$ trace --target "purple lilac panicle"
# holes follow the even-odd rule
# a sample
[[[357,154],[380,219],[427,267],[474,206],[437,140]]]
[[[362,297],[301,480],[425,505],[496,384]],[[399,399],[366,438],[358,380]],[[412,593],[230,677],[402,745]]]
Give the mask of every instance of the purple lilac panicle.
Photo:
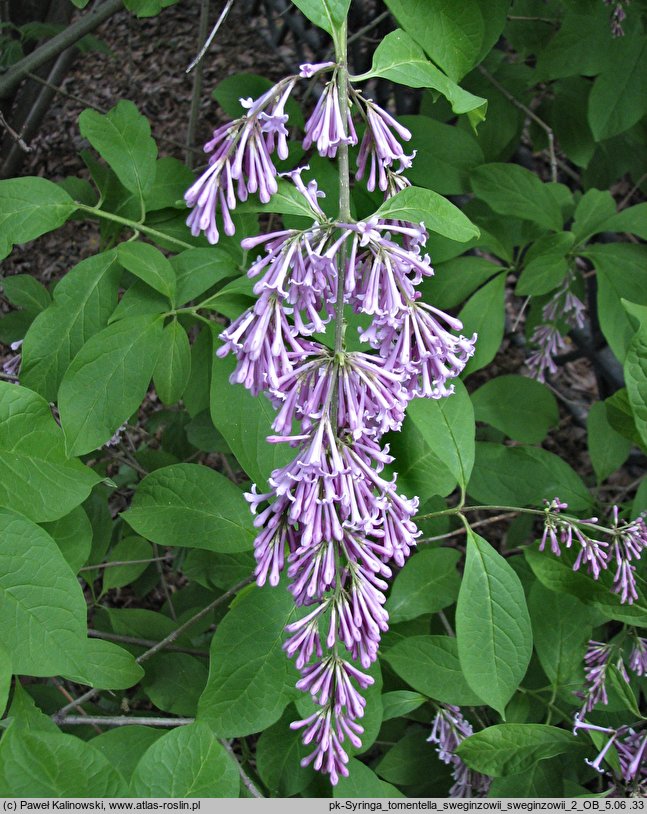
[[[385,467],[394,461],[380,441],[385,433],[400,428],[408,401],[415,396],[443,397],[453,392],[446,380],[458,375],[474,350],[474,340],[451,334],[462,329],[460,321],[420,301],[415,286],[433,271],[423,250],[428,235],[423,224],[373,220],[357,223],[331,223],[321,210],[316,182],[304,183],[301,169],[287,174],[313,214],[313,226],[303,230],[285,229],[241,241],[245,251],[260,250],[248,271],[259,300],[221,333],[220,357],[232,353],[238,362],[230,380],[244,384],[254,395],[264,391],[277,410],[269,443],[286,443],[296,451],[293,461],[271,472],[268,492],[259,492],[254,484],[247,496],[258,532],[255,544],[257,584],[277,585],[284,571],[301,618],[288,626],[284,648],[302,674],[297,686],[310,695],[318,710],[292,725],[314,749],[303,763],[328,774],[333,784],[348,773],[348,746],[359,747],[365,704],[362,692],[374,682],[368,671],[376,659],[381,636],[388,628],[385,591],[392,573],[390,563],[402,566],[420,534],[414,522],[419,500],[398,494],[396,476],[385,477]],[[279,86],[282,92],[250,104],[248,116],[218,136],[224,144],[218,178],[238,180],[244,196],[250,189],[245,168],[243,138],[260,150],[282,149],[283,104],[291,85]],[[377,166],[379,178],[387,177],[386,194],[409,184],[400,173],[410,162],[391,132],[406,140],[409,133],[376,104],[364,102],[370,112],[363,155]],[[339,105],[338,72],[334,72],[306,125],[305,148],[315,145],[322,155],[334,156],[341,143],[357,143],[351,116],[344,122]],[[378,353],[331,351],[313,339],[337,313],[339,287],[345,304],[375,319],[362,337]],[[477,781],[463,765],[455,762],[456,787],[466,794]],[[209,175],[193,198],[218,185]],[[332,65],[301,66],[303,77]],[[196,220],[209,208],[198,202]],[[338,286],[341,268],[345,275],[345,287]]]
[[[433,721],[431,734],[427,740],[435,744],[439,758],[446,764],[452,766],[452,775],[455,781],[449,792],[449,796],[453,798],[462,798],[483,797],[487,794],[491,781],[489,777],[472,770],[464,764],[460,757],[454,753],[463,740],[473,734],[472,726],[462,715],[459,707],[451,705],[440,705]]]
[[[609,736],[594,760],[585,760],[589,765],[600,773],[609,773],[603,768],[605,759],[610,750],[614,745],[616,751],[620,768],[620,776],[615,776],[615,781],[624,786],[624,791],[634,795],[642,796],[647,790],[647,731],[638,731],[632,727],[622,726],[616,729],[597,725],[584,721],[582,713],[576,713],[573,732],[576,736],[580,731],[601,733]]]

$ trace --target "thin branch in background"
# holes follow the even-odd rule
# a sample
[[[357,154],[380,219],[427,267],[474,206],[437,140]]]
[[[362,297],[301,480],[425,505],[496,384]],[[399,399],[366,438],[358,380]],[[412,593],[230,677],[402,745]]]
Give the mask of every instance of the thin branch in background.
[[[79,569],[79,573],[115,567],[126,566],[137,564],[149,564],[158,561],[165,561],[169,559],[169,555],[164,556],[144,559],[139,559],[124,561],[113,561],[105,563],[102,563],[95,565],[84,566]]]
[[[234,751],[229,742],[222,740],[220,742],[233,759],[236,761],[241,779],[245,787],[253,798],[263,798],[264,796],[249,777],[234,752]]]
[[[53,682],[58,691],[65,697],[68,702],[74,702],[72,695],[67,690],[55,677]],[[85,712],[81,706],[77,706],[83,723],[90,723],[87,719],[89,717],[87,712]],[[98,734],[102,734],[103,730],[96,724],[90,724]]]
[[[446,632],[449,637],[455,638],[455,633],[444,612],[442,610],[437,612],[437,614]]]
[[[10,136],[24,152],[29,153],[33,150],[11,126],[6,120],[1,111],[0,112],[0,125],[8,132]]]
[[[193,160],[194,154],[192,148],[195,147],[195,141],[203,84],[203,72],[204,62],[198,61],[194,75],[188,125],[187,129],[186,144],[185,162],[189,168],[193,168]],[[201,7],[199,25],[198,40],[200,43],[204,42],[207,36],[210,7],[210,0],[201,0]]]
[[[210,33],[202,48],[196,57],[186,70],[188,74],[201,60],[207,51],[230,10],[233,4],[234,0],[228,0],[216,23]]]
[[[183,633],[201,619],[253,581],[255,577],[251,576],[230,589],[200,611],[160,641],[136,658],[136,662],[141,664],[176,640]],[[51,716],[55,723],[62,724],[66,719],[68,712],[96,696],[100,690],[94,688],[87,691],[73,702],[66,705]]]
[[[618,209],[620,210],[624,209],[630,202],[631,199],[636,192],[639,191],[640,186],[647,180],[647,173],[644,173],[638,180],[623,199],[619,202]]]
[[[551,177],[551,181],[557,182],[557,159],[556,155],[554,134],[552,128],[528,107],[514,97],[486,68],[481,65],[479,71],[505,98],[522,111],[546,133],[548,141],[548,148]]]
[[[168,584],[164,570],[163,563],[164,558],[159,556],[159,548],[157,544],[153,542],[153,550],[155,555],[154,559],[159,576],[165,598],[168,605],[168,608],[173,621],[177,622],[177,615],[174,606],[171,593],[169,589]]]
[[[507,19],[510,21],[518,21],[541,22],[556,26],[560,25],[560,21],[557,19],[547,18],[535,16],[524,16],[508,15]]]
[[[18,376],[11,374],[4,373],[3,371],[0,371],[0,379],[6,380],[12,382],[18,382],[19,379]]]
[[[130,644],[147,648],[155,646],[157,642],[150,640],[126,635],[110,633],[92,629],[88,629],[88,636],[92,638],[103,639],[103,640]],[[171,652],[177,652],[191,655],[202,658],[209,658],[209,652],[205,650],[168,645],[165,649]]]
[[[143,717],[135,716],[101,716],[79,715],[70,715],[65,718],[64,725],[84,725],[107,726],[115,727],[136,725],[171,728],[188,725],[194,722],[195,719],[186,717],[182,718]]]
[[[469,524],[472,529],[494,524],[501,521],[511,519],[515,517],[518,512],[507,512]],[[429,537],[419,540],[419,544],[433,542],[450,539],[466,533],[466,530],[463,526],[455,530],[440,535]]]

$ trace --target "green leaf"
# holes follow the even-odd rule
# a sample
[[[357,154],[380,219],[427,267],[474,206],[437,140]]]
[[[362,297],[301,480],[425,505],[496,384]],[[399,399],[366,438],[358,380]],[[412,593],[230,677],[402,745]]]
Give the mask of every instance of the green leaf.
[[[12,665],[14,673],[37,676],[49,676],[65,672],[70,665],[70,655],[82,651],[86,634],[86,603],[79,584],[55,543],[47,533],[26,518],[6,509],[0,509],[0,640],[12,655]]]
[[[0,763],[3,768],[4,779],[8,794],[17,797],[68,798],[117,797],[126,795],[126,787],[123,779],[102,754],[89,743],[71,735],[41,732],[34,733],[19,729],[13,725],[3,738],[0,747]]]
[[[444,310],[454,307],[462,302],[491,278],[502,270],[500,266],[482,257],[463,256],[434,265],[434,277],[425,278],[419,287],[424,302],[431,303]]]
[[[560,232],[556,234],[546,235],[535,242],[528,251],[524,259],[524,267],[515,289],[515,294],[519,296],[532,295],[536,296],[548,293],[561,284],[569,269],[569,263],[567,255],[574,243],[574,236],[572,232]]]
[[[157,147],[151,136],[149,122],[131,101],[122,100],[105,115],[90,109],[83,110],[79,118],[79,126],[81,133],[107,162],[125,188],[137,195],[141,202],[152,188],[156,172]]]
[[[463,322],[465,334],[470,336],[476,333],[477,337],[474,354],[468,361],[463,372],[465,376],[486,366],[494,359],[503,339],[505,320],[505,294],[506,274],[502,272],[472,295],[459,314],[459,319]]]
[[[527,798],[563,796],[563,763],[560,758],[538,761],[528,770],[518,775],[511,775],[504,777],[494,778],[489,790],[488,797],[499,798],[511,797],[516,798]]]
[[[170,405],[179,401],[185,390],[189,380],[191,369],[191,349],[188,335],[178,320],[174,319],[164,329],[162,334],[160,350],[156,366],[153,375],[153,379],[156,391],[163,404]]]
[[[30,313],[36,314],[47,308],[51,301],[51,296],[46,288],[35,278],[27,274],[18,274],[2,279],[1,284],[4,296],[14,306],[24,309]]]
[[[401,431],[390,433],[388,439],[391,454],[396,461],[387,468],[389,473],[397,472],[399,492],[406,495],[417,495],[424,500],[435,495],[447,496],[456,488],[457,480],[440,456],[426,439],[422,432],[414,421],[405,420]],[[420,403],[428,404],[426,399],[419,402],[411,402],[408,407]],[[414,407],[413,412],[418,408]]]
[[[70,270],[54,289],[53,303],[35,319],[26,335],[22,349],[21,383],[42,395],[48,401],[55,401],[61,380],[72,359],[88,339],[107,325],[108,319],[116,305],[119,281],[122,271],[117,261],[117,254],[114,250],[99,254],[82,261]]]
[[[129,242],[118,245],[118,258],[121,265],[126,269],[165,296],[174,304],[174,299],[176,284],[175,272],[170,262],[160,251],[150,244],[139,242]]]
[[[485,7],[482,12],[480,0],[466,0],[457,5],[450,0],[420,0],[412,2],[408,0],[387,0],[387,5],[399,24],[452,79],[458,81],[478,62],[483,50],[486,31]],[[500,22],[499,34],[505,22],[505,12]],[[487,6],[487,12],[492,15],[492,8]],[[490,35],[488,46],[493,44]]]
[[[12,670],[12,661],[11,654],[0,640],[0,715],[4,715],[5,710],[9,696],[11,686]]]
[[[410,636],[391,647],[382,657],[403,680],[417,691],[439,702],[461,706],[481,705],[484,701],[468,686],[459,662],[457,640],[446,636],[428,636]],[[482,646],[482,641],[477,649],[480,654]]]
[[[373,770],[355,758],[351,758],[347,767],[349,771],[348,777],[341,776],[338,783],[333,789],[333,797],[352,799],[357,798],[389,798],[403,796],[399,790],[390,784],[380,779]]]
[[[480,235],[476,226],[456,207],[446,199],[431,190],[417,187],[408,187],[386,200],[379,208],[372,217],[381,219],[400,220],[416,223],[423,222],[428,230],[432,231],[454,240],[464,242]]]
[[[609,690],[620,699],[624,708],[623,711],[627,710],[636,718],[644,720],[644,716],[639,709],[636,697],[631,687],[627,682],[616,665],[610,664],[608,670]]]
[[[130,526],[139,534],[161,545],[200,548],[224,553],[248,550],[252,547],[255,534],[250,514],[241,490],[221,474],[207,467],[196,464],[179,464],[158,469],[145,477],[140,484],[130,507],[123,516]]]
[[[260,778],[274,796],[286,798],[297,795],[304,791],[315,776],[311,766],[302,767],[300,763],[311,751],[311,747],[303,744],[302,739],[289,728],[289,724],[297,718],[292,707],[287,709],[279,721],[262,733],[256,745],[256,765]]]
[[[231,74],[220,80],[211,94],[230,119],[238,119],[245,111],[240,102],[241,98],[250,98],[257,99],[265,93],[274,87],[275,83],[266,77],[256,74],[246,72]],[[285,112],[289,117],[288,127],[296,126],[300,128],[304,127],[304,118],[302,110],[296,100],[291,97],[286,101]]]
[[[100,476],[76,460],[69,460],[65,453],[63,436],[45,400],[26,388],[0,381],[0,504],[20,512],[36,522],[57,520],[70,512],[86,498],[95,484],[100,481]]]
[[[146,194],[144,203],[147,212],[157,211],[165,208],[176,207],[179,200],[183,209],[185,205],[182,199],[184,193],[194,181],[194,175],[190,168],[177,159],[170,157],[165,157],[156,161],[154,181],[150,189]]]
[[[476,446],[476,455],[474,469],[468,487],[469,494],[482,504],[531,505],[541,505],[545,498],[551,499],[557,493],[573,511],[582,511],[591,507],[591,497],[578,474],[561,458],[541,448],[523,446],[509,447],[493,443],[479,442]]]
[[[92,527],[87,515],[81,506],[77,506],[68,514],[55,521],[40,524],[45,531],[54,539],[65,559],[76,574],[87,561],[91,550],[93,532]]]
[[[271,424],[275,417],[275,412],[265,394],[254,397],[240,385],[232,386],[229,380],[237,362],[230,356],[222,360],[213,354],[212,361],[210,408],[211,415],[214,425],[222,434],[240,465],[253,481],[260,485],[265,482],[273,470],[290,462],[294,457],[294,452],[287,444],[267,444],[266,437],[272,433]]]
[[[456,608],[456,633],[460,664],[468,684],[485,702],[504,715],[505,707],[524,676],[532,654],[532,632],[523,589],[518,576],[505,559],[484,540],[470,530],[468,534],[466,565]]]
[[[604,223],[604,231],[615,232],[632,233],[647,241],[647,201],[623,210],[615,214]]]
[[[73,681],[102,689],[126,689],[138,683],[144,674],[143,670],[135,661],[134,657],[125,649],[111,642],[95,639],[86,639],[81,648],[77,647],[75,651],[69,654],[72,666],[62,671],[63,675]]]
[[[378,46],[373,55],[372,67],[370,71],[358,77],[353,77],[353,81],[363,81],[373,77],[383,77],[397,83],[416,88],[425,87],[438,91],[448,100],[454,113],[459,114],[466,113],[473,126],[484,120],[487,108],[487,100],[472,94],[460,87],[427,59],[423,51],[409,35],[400,29],[388,33]]]
[[[386,752],[375,768],[376,773],[388,781],[406,786],[417,784],[430,770],[430,764],[433,758],[433,746],[427,741],[428,731],[419,729],[409,732]]]
[[[614,198],[608,190],[589,189],[582,197],[576,206],[572,231],[579,243],[600,231],[604,231],[605,225],[616,213],[616,206]]]
[[[619,468],[624,463],[628,456],[632,445],[630,441],[617,432],[609,422],[607,415],[607,405],[603,402],[596,402],[591,406],[587,419],[587,434],[589,455],[599,484]]]
[[[426,697],[422,694],[404,690],[398,690],[385,693],[382,697],[383,709],[383,722],[395,718],[403,717],[414,711],[427,701]]]
[[[401,116],[398,121],[412,132],[411,149],[416,149],[416,156],[411,168],[407,170],[407,176],[414,185],[431,189],[445,195],[458,194],[470,191],[469,180],[470,171],[484,162],[483,154],[476,140],[472,134],[458,127],[441,123],[427,116]]]
[[[268,203],[261,203],[254,200],[249,200],[237,206],[236,212],[241,213],[278,213],[288,215],[294,215],[307,218],[309,222],[317,220],[317,214],[310,206],[302,194],[290,182],[277,178],[278,190]]]
[[[460,381],[455,380],[456,391],[450,396],[440,400],[417,399],[409,403],[407,410],[408,421],[418,429],[425,443],[445,464],[460,485],[464,487],[469,480],[474,461],[474,439],[475,429],[473,408],[466,390]]]
[[[160,653],[146,663],[146,675],[141,685],[144,692],[154,705],[161,710],[177,715],[192,716],[196,713],[199,698],[204,689],[208,674],[205,665],[190,654],[174,653]]]
[[[205,724],[196,722],[188,726],[177,727],[154,742],[146,751],[135,768],[130,787],[131,795],[139,797],[195,798],[200,797],[237,797],[239,790],[239,775],[234,761]]]
[[[155,315],[127,318],[113,324],[91,338],[81,349],[64,375],[59,392],[59,409],[69,455],[86,454],[104,444],[140,405],[147,391],[158,356],[162,332],[162,320]]]
[[[534,644],[541,666],[555,689],[563,689],[569,692],[580,689],[584,682],[583,659],[587,642],[592,636],[592,625],[595,620],[595,613],[576,598],[567,594],[555,594],[537,581],[533,583],[529,596],[528,606],[532,623]]]
[[[157,728],[134,725],[116,727],[107,730],[90,741],[91,745],[98,750],[128,782],[136,766],[145,751],[158,739],[164,735],[164,730]]]
[[[471,395],[476,420],[485,422],[498,429],[512,439],[524,443],[534,444],[542,441],[550,428],[557,425],[559,418],[557,402],[551,391],[543,384],[524,376],[514,375],[503,375],[489,380]]]
[[[558,232],[562,230],[562,215],[560,209],[547,186],[541,182],[537,176],[528,170],[516,164],[492,163],[478,168],[471,175],[472,187],[475,194],[499,214],[527,220]]]
[[[137,536],[128,536],[118,542],[109,552],[108,561],[113,562],[122,562],[126,563],[132,560],[150,560],[153,552],[150,543]],[[145,571],[150,563],[144,562],[137,562],[130,565],[126,564],[102,569],[103,577],[102,594],[110,590],[128,585],[135,580]]]
[[[588,121],[596,141],[602,141],[627,130],[640,120],[647,111],[647,40],[643,37],[631,37],[615,62],[595,80],[589,99]]]
[[[642,439],[643,443],[647,444],[647,324],[636,333],[629,346],[624,365],[624,374],[629,400],[634,417],[636,427]]]
[[[602,331],[615,356],[622,362],[635,332],[631,319],[622,305],[622,298],[641,305],[647,305],[647,247],[642,245],[613,243],[604,245],[598,243],[582,254],[593,263],[597,271],[598,291],[598,314]]]
[[[453,549],[422,549],[409,559],[394,581],[386,607],[391,623],[403,622],[427,613],[434,613],[452,604],[457,599],[460,581],[456,566],[461,554]]]
[[[350,4],[350,0],[293,0],[294,4],[302,11],[304,15],[319,27],[325,30],[334,37],[341,27],[346,18]]]
[[[461,743],[456,751],[460,758],[472,769],[495,777],[513,775],[529,770],[539,761],[580,750],[581,746],[572,733],[556,727],[540,724],[501,724],[489,727],[470,736]]]
[[[0,181],[0,260],[10,254],[13,244],[26,243],[62,225],[76,209],[74,201],[63,189],[50,181],[39,177],[28,177]]]
[[[235,262],[231,255],[223,249],[212,247],[208,249],[192,249],[184,251],[172,258],[171,263],[175,270],[177,278],[177,286],[176,299],[178,304],[183,305],[197,297],[218,282],[238,274]]]
[[[296,671],[282,649],[283,629],[293,618],[295,613],[292,595],[283,587],[261,589],[254,587],[239,600],[219,624],[211,643],[211,664],[208,682],[199,704],[198,718],[205,722],[221,737],[238,737],[261,731],[277,721],[294,694],[294,682]]]

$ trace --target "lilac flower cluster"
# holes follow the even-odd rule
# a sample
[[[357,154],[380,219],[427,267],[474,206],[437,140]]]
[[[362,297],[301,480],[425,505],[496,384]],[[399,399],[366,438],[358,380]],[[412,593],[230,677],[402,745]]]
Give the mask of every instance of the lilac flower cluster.
[[[595,725],[587,722],[579,714],[575,716],[574,735],[580,731],[597,732],[610,736],[596,757],[593,761],[585,760],[589,765],[600,773],[604,772],[602,765],[611,748],[615,747],[620,769],[620,777],[615,779],[624,785],[624,791],[636,795],[643,796],[647,791],[647,730],[642,725],[642,731],[638,727],[622,726],[617,729]]]
[[[626,18],[625,6],[630,5],[630,0],[604,0],[605,5],[609,6],[613,6],[610,17],[610,24],[612,36],[616,38],[619,37],[624,36],[623,22]]]
[[[612,506],[612,525],[609,529],[598,525],[598,518],[594,517],[583,520],[579,520],[559,515],[568,505],[557,498],[551,501],[545,501],[544,529],[539,549],[542,552],[549,540],[552,553],[561,556],[561,544],[570,549],[573,545],[579,551],[572,570],[577,571],[583,564],[596,581],[603,570],[607,570],[609,566],[615,564],[613,591],[620,595],[621,602],[631,604],[638,599],[635,574],[636,568],[635,564],[640,558],[643,551],[647,546],[647,526],[642,517],[628,522],[619,520],[619,511],[617,506]],[[606,534],[612,538],[610,542],[594,539],[589,535],[592,530]]]
[[[463,798],[482,797],[486,796],[492,779],[469,768],[455,752],[462,741],[473,734],[472,726],[462,715],[459,707],[451,705],[440,705],[432,724],[432,730],[428,740],[436,745],[436,750],[441,761],[452,767],[452,776],[455,782],[449,791],[449,796],[455,798]]]
[[[264,392],[277,410],[269,443],[287,443],[296,450],[294,460],[271,473],[268,491],[259,493],[255,485],[247,496],[258,531],[255,548],[257,583],[277,585],[284,570],[301,617],[287,627],[286,651],[302,673],[297,686],[312,697],[316,711],[292,725],[314,749],[303,763],[330,775],[331,784],[347,774],[348,746],[360,747],[365,701],[361,692],[374,683],[369,671],[389,621],[384,606],[391,561],[402,566],[419,534],[413,519],[419,500],[398,494],[395,475],[386,476],[385,468],[394,461],[381,439],[386,432],[400,429],[408,401],[417,396],[440,398],[453,392],[448,380],[458,375],[474,351],[474,340],[449,333],[462,328],[461,322],[422,302],[414,287],[433,271],[423,249],[427,236],[423,223],[329,221],[319,207],[317,182],[303,183],[300,170],[287,175],[312,212],[313,224],[306,229],[285,229],[241,241],[244,249],[261,251],[248,270],[258,300],[223,332],[219,355],[234,354],[238,363],[230,380],[244,384],[254,394]],[[269,158],[275,144],[280,157],[284,151],[284,105],[296,78],[289,78],[255,101],[246,102],[247,116],[217,130],[207,148],[212,154],[210,168],[185,196],[194,208],[189,220],[193,230],[205,230],[210,241],[218,240],[214,211],[219,204],[226,234],[232,232],[225,211],[257,189],[262,201],[276,189],[276,171]],[[407,140],[411,135],[376,104],[354,93],[368,125],[359,154],[358,177],[363,177],[369,164],[368,186],[392,194],[408,184],[399,172],[411,163],[395,137]],[[300,67],[303,78],[332,67],[333,73],[305,127],[304,148],[315,147],[321,156],[334,157],[341,146],[358,142],[352,118],[342,114],[339,90],[342,75],[333,64]],[[344,306],[374,319],[362,338],[375,352],[347,352],[343,346],[331,351],[315,337],[333,317],[340,322]]]
[[[568,273],[562,285],[545,305],[542,311],[542,321],[535,329],[529,341],[537,348],[525,361],[529,369],[530,376],[541,382],[545,382],[547,372],[553,374],[557,372],[555,357],[568,350],[568,344],[565,336],[561,331],[559,325],[560,321],[571,328],[583,328],[585,319],[585,307],[582,301],[570,290],[574,280],[573,272]]]
[[[15,354],[2,364],[2,372],[10,379],[17,382],[21,363],[21,356],[20,349],[23,343],[23,340],[19,340],[10,344],[10,348]]]

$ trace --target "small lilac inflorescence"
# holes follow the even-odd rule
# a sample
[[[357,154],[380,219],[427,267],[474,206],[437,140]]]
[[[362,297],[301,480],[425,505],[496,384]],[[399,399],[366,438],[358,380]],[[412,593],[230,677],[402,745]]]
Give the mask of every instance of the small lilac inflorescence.
[[[370,672],[389,619],[384,607],[392,563],[402,566],[420,534],[414,521],[419,499],[398,493],[396,475],[385,472],[393,460],[383,435],[400,428],[408,402],[415,397],[443,398],[453,393],[452,382],[473,354],[475,338],[461,336],[462,323],[421,300],[415,286],[434,273],[424,249],[428,234],[423,224],[379,219],[355,222],[346,215],[335,223],[323,214],[316,181],[303,182],[302,168],[284,175],[313,217],[310,227],[283,229],[241,241],[245,250],[259,252],[248,269],[258,300],[222,332],[219,355],[233,354],[238,362],[230,381],[243,384],[254,394],[265,393],[277,410],[269,443],[285,443],[295,450],[293,461],[271,473],[267,492],[253,487],[246,497],[254,514],[257,584],[277,586],[284,571],[300,617],[288,626],[284,649],[302,673],[297,685],[315,701],[316,711],[291,725],[313,749],[303,762],[329,775],[332,784],[348,773],[349,747],[359,748],[366,701],[362,693],[375,682]],[[347,74],[332,62],[301,66],[299,75],[281,81],[259,99],[242,101],[246,113],[237,121],[219,127],[205,148],[211,165],[184,197],[193,210],[188,221],[194,234],[204,231],[210,243],[218,242],[217,209],[228,235],[234,234],[231,211],[253,191],[267,202],[280,183],[272,156],[286,157],[287,116],[284,108],[297,80],[325,71],[332,74],[306,124],[304,149],[315,148],[322,157],[334,157],[342,146],[358,142],[350,107],[344,114],[340,91]],[[400,146],[411,134],[388,113],[349,85],[345,90],[367,125],[359,149],[357,177],[390,197],[410,184],[402,174],[414,158]],[[344,308],[373,320],[361,335],[366,351],[331,350],[316,338],[331,320],[341,321]],[[482,786],[455,762],[457,788]]]

